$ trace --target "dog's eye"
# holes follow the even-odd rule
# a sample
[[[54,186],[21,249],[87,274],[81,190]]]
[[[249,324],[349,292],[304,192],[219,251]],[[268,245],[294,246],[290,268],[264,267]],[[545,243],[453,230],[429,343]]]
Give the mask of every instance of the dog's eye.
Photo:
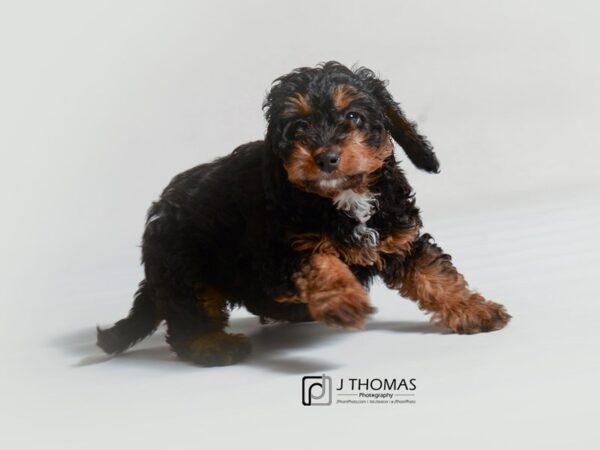
[[[290,130],[290,134],[293,136],[298,136],[302,134],[308,127],[308,123],[304,120],[297,120],[291,125]]]
[[[288,137],[291,139],[302,137],[302,136],[308,127],[308,121],[299,119],[301,120],[297,120],[290,125],[287,132]]]
[[[363,124],[363,120],[362,116],[358,113],[354,111],[351,111],[346,114],[346,119],[350,121],[356,125],[356,126],[360,126]]]

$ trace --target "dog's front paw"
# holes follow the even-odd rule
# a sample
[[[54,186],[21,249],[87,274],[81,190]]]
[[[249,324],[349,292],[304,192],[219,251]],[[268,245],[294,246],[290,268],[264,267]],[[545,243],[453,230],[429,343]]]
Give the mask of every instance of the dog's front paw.
[[[230,334],[223,331],[201,334],[188,344],[183,351],[178,351],[178,354],[186,359],[203,366],[223,366],[235,364],[248,356],[251,351],[251,346],[248,338],[241,334]]]
[[[317,299],[313,298],[308,304],[311,317],[317,321],[330,326],[335,326],[348,329],[363,329],[369,315],[376,310],[369,303],[368,297],[361,285],[355,287],[330,291],[320,292]]]
[[[467,302],[454,306],[434,315],[433,321],[445,325],[455,332],[461,334],[473,334],[483,332],[489,332],[499,330],[505,327],[511,318],[503,306],[494,302],[483,300],[484,301]]]

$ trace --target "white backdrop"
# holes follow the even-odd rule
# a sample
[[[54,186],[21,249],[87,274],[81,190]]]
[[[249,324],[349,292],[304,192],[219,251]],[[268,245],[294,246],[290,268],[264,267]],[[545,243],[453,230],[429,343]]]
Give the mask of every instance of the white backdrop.
[[[598,408],[598,287],[600,239],[598,124],[600,117],[599,7],[592,1],[256,1],[7,2],[0,5],[0,142],[2,305],[0,438],[12,448],[66,448],[120,446],[192,448],[216,444],[300,447],[310,443],[462,448],[591,448]],[[379,311],[365,333],[340,333],[314,325],[261,328],[241,310],[235,313],[234,327],[250,333],[256,352],[245,365],[205,370],[175,361],[159,334],[122,357],[107,360],[93,347],[95,323],[107,324],[125,315],[141,273],[138,245],[146,209],[175,173],[228,152],[239,144],[263,137],[265,125],[260,106],[271,81],[290,69],[331,59],[366,65],[390,80],[391,92],[434,144],[442,166],[441,175],[425,175],[404,164],[429,228],[476,288],[505,304],[516,319],[504,332],[468,337],[440,334],[412,304],[377,286],[371,296]],[[418,404],[400,407],[303,408],[298,397],[301,376],[324,372],[341,377],[368,375],[418,377]]]

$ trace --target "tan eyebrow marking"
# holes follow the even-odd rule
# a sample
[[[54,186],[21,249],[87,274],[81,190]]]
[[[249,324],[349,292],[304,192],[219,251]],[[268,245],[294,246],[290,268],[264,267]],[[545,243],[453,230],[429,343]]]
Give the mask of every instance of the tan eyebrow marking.
[[[337,109],[342,110],[348,107],[351,102],[361,97],[360,92],[352,86],[343,84],[336,86],[333,97],[334,103]]]
[[[304,94],[297,93],[292,96],[286,99],[285,103],[286,107],[283,113],[284,116],[290,116],[298,113],[305,116],[311,114],[311,106],[308,99]]]

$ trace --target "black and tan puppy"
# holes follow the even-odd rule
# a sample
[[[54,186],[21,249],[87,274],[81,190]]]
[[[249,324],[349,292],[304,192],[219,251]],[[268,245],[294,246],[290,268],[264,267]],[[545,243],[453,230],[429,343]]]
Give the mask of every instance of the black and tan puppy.
[[[400,145],[415,166],[429,172],[438,172],[439,164],[429,143],[405,116],[382,82],[367,68],[350,69],[333,61],[314,68],[299,68],[276,80],[264,104],[268,126],[265,139],[242,145],[227,156],[177,175],[149,210],[142,246],[145,280],[140,283],[130,314],[109,329],[98,331],[98,345],[108,353],[119,353],[153,332],[164,319],[168,325],[167,341],[179,356],[202,365],[228,365],[243,359],[251,349],[245,336],[226,333],[228,309],[239,304],[265,320],[298,322],[311,320],[346,328],[362,328],[372,310],[366,290],[374,277],[380,276],[389,287],[418,302],[420,308],[431,313],[433,320],[460,334],[499,330],[511,319],[503,307],[470,290],[450,259],[421,229],[422,225],[411,189],[395,158],[392,139]]]

